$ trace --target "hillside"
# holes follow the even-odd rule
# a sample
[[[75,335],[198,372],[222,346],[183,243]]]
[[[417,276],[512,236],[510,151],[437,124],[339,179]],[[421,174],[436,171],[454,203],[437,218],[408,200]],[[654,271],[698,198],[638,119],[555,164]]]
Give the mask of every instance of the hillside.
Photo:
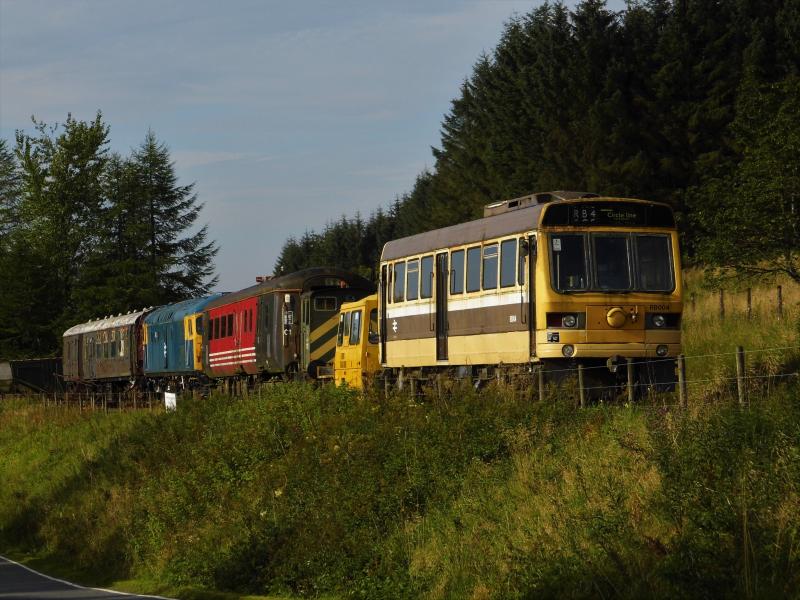
[[[671,394],[628,406],[621,403],[576,409],[574,388],[552,389],[546,404],[504,387],[456,387],[441,397],[361,397],[347,390],[292,385],[271,387],[245,400],[222,397],[184,402],[177,412],[84,413],[25,402],[0,403],[0,546],[92,583],[192,597],[214,597],[202,589],[289,596],[474,598],[543,597],[790,597],[800,589],[800,386],[795,375],[799,363],[797,289],[785,285],[786,309],[780,320],[770,304],[772,288],[753,292],[758,310],[749,322],[740,311],[742,292],[729,293],[724,325],[715,313],[717,296],[689,280],[696,307],[688,305],[684,325],[691,386],[688,410],[678,409]],[[749,406],[739,408],[734,388],[732,350],[740,343],[754,352],[748,354]]]

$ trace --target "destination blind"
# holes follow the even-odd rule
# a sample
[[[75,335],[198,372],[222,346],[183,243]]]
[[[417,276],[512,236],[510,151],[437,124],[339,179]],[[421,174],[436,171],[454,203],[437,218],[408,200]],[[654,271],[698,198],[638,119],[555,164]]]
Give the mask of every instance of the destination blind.
[[[542,225],[601,226],[636,227],[675,227],[673,213],[667,206],[628,202],[580,202],[572,203],[555,204],[548,206],[542,220]]]

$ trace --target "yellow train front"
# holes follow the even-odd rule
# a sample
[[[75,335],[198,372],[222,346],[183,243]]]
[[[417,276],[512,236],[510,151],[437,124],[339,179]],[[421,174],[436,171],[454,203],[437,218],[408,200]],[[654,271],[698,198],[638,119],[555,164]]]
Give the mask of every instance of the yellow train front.
[[[628,370],[617,366],[633,358],[638,389],[674,390],[675,359],[681,350],[680,325],[682,306],[679,246],[673,213],[667,205],[636,199],[612,198],[577,192],[548,192],[487,205],[482,219],[388,242],[382,252],[378,307],[382,374],[390,379],[407,378],[424,380],[434,373],[487,379],[499,376],[526,377],[540,366],[554,378],[571,372],[581,362],[592,386],[614,385]]]

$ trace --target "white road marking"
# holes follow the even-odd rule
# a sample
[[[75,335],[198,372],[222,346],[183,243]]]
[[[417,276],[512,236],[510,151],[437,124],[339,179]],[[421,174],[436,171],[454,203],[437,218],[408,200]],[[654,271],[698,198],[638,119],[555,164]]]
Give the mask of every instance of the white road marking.
[[[127,596],[135,598],[141,598],[161,600],[175,600],[167,597],[152,595],[145,595],[130,593],[107,589],[90,587],[78,585],[71,582],[46,575],[4,556],[0,555],[0,561],[5,561],[16,566],[21,568],[42,578],[69,586],[76,589],[89,590],[123,596]],[[0,594],[0,598],[4,595],[5,594]]]

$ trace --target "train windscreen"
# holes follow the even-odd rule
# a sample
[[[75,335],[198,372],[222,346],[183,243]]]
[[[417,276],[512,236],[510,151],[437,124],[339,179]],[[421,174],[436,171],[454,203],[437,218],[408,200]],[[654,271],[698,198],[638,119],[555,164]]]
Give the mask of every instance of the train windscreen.
[[[674,288],[674,275],[671,253],[671,243],[668,235],[655,234],[573,233],[567,234],[551,234],[550,242],[551,283],[555,290],[561,292],[573,292],[596,291],[605,293],[634,291],[657,292],[671,292]]]

